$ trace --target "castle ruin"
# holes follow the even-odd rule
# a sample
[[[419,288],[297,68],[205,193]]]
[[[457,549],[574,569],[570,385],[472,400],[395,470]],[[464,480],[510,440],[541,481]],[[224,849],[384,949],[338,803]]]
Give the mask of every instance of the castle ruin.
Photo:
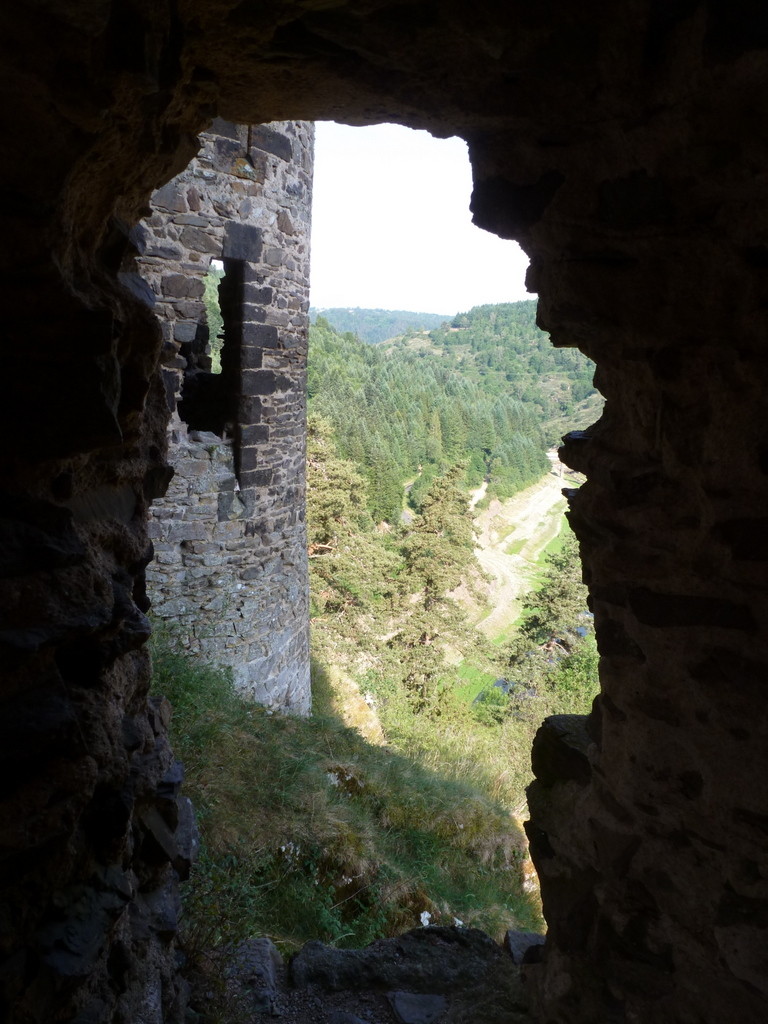
[[[150,529],[155,555],[146,572],[154,615],[172,625],[184,647],[215,664],[231,667],[237,688],[265,705],[304,714],[310,707],[308,577],[304,516],[306,389],[313,125],[294,121],[255,126],[235,125],[218,119],[200,138],[201,150],[184,171],[151,196],[152,213],[132,231],[139,272],[150,285],[163,334],[161,369],[170,414],[168,459],[175,473],[164,496],[152,503]],[[222,323],[221,338],[213,337],[202,294],[214,260],[224,273],[217,287]]]
[[[768,1000],[768,725],[764,697],[768,655],[768,430],[764,392],[768,371],[768,22],[765,5],[748,0],[629,0],[625,3],[501,0],[296,0],[267,4],[213,0],[53,0],[7,7],[0,37],[6,154],[3,164],[3,449],[0,483],[1,846],[0,1012],[10,1024],[174,1024],[183,1016],[183,985],[174,953],[178,885],[192,854],[190,818],[167,735],[169,707],[149,694],[146,568],[152,557],[149,508],[168,487],[169,369],[153,293],[139,272],[136,229],[150,196],[188,166],[216,115],[235,125],[334,118],[354,125],[391,121],[467,139],[473,168],[475,221],[520,243],[531,259],[529,287],[539,295],[539,321],[556,345],[577,346],[595,361],[606,408],[593,428],[567,439],[562,457],[588,480],[571,498],[572,521],[581,545],[601,660],[601,693],[587,719],[547,722],[536,742],[529,833],[549,929],[541,959],[527,973],[541,1024],[763,1024]],[[253,446],[232,433],[233,476],[258,492],[260,467],[234,461]],[[251,274],[253,248],[225,253]],[[213,401],[222,431],[236,421]]]

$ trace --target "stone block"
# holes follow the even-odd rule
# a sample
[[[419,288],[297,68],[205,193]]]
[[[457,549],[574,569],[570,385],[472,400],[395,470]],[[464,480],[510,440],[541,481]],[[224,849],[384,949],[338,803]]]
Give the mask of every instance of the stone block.
[[[177,274],[171,274],[163,277],[160,283],[162,295],[173,298],[188,298],[199,299],[203,297],[204,291],[204,283],[201,277],[194,277]]]
[[[210,223],[210,218],[196,213],[187,213],[178,215],[173,218],[173,223],[179,225],[187,225],[201,227],[208,227]]]
[[[245,287],[244,292],[244,302],[257,305],[269,305],[273,302],[274,292],[272,287],[260,285],[252,283],[248,283]]]
[[[150,307],[154,307],[156,300],[155,294],[145,280],[137,274],[130,272],[122,272],[117,275],[120,284],[143,303]]]
[[[214,169],[224,173],[233,173],[236,163],[245,156],[245,150],[238,138],[219,137],[214,139],[210,151],[210,158]]]
[[[187,248],[200,253],[209,253],[214,254],[219,252],[220,248],[220,243],[212,235],[201,228],[188,226],[183,229],[180,238],[181,243]]]
[[[152,257],[163,260],[165,262],[171,262],[180,260],[183,255],[183,250],[177,245],[167,241],[165,242],[152,242],[148,244],[144,253],[145,257]]]
[[[260,463],[260,450],[256,447],[246,447],[241,449],[240,454],[240,474],[258,468]]]
[[[174,182],[170,182],[156,191],[152,197],[152,205],[163,210],[173,213],[181,213],[186,211],[187,206],[184,194],[178,185]]]
[[[235,222],[231,222],[226,225],[222,254],[223,258],[254,262],[258,262],[261,257],[263,238],[262,229],[251,225]]]
[[[263,443],[269,440],[270,432],[269,424],[250,424],[241,428],[241,443],[243,447],[251,446]]]
[[[214,209],[221,219],[227,220],[234,215],[234,204],[228,201],[224,202],[216,199],[213,199],[213,205]],[[221,221],[217,218],[216,223],[220,225]]]
[[[220,117],[216,117],[205,135],[218,136],[238,141],[243,135],[247,135],[247,128],[228,121]]]
[[[289,214],[285,210],[281,210],[278,214],[277,223],[278,229],[289,236],[293,236],[295,233],[295,228]]]
[[[254,149],[269,153],[285,161],[291,161],[293,154],[293,149],[291,140],[281,133],[265,125],[251,127],[250,134],[250,145],[252,150]]]
[[[251,469],[241,473],[241,485],[243,489],[269,486],[272,480],[273,472],[271,469]]]
[[[254,370],[243,373],[243,393],[250,396],[266,396],[287,391],[293,386],[291,380],[287,377],[270,370]]]
[[[249,345],[272,349],[279,347],[280,341],[277,327],[270,325],[254,323],[244,323],[242,329],[242,340],[244,344]]]
[[[241,367],[245,370],[261,369],[263,362],[263,350],[259,347],[247,344],[242,346],[240,355],[241,357]]]
[[[172,542],[190,540],[205,540],[208,534],[206,524],[202,522],[192,522],[186,521],[172,524],[169,529],[167,534],[168,540]]]
[[[210,471],[210,462],[208,459],[196,458],[186,458],[178,461],[175,468],[176,476],[182,479],[190,479],[194,478],[198,479]]]
[[[217,522],[214,527],[211,535],[213,540],[218,543],[235,539],[239,539],[243,533],[242,523],[236,522]]]

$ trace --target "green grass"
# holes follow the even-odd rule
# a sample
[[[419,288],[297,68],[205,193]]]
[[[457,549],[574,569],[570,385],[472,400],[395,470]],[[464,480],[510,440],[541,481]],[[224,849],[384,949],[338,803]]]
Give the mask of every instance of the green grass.
[[[395,714],[388,748],[370,743],[340,721],[327,674],[316,666],[313,677],[316,713],[307,719],[273,713],[236,695],[227,676],[175,650],[170,636],[159,633],[153,641],[154,691],[169,698],[173,708],[171,740],[186,769],[185,789],[197,808],[202,838],[201,856],[185,889],[183,925],[184,942],[192,955],[255,935],[268,935],[286,952],[313,938],[344,946],[356,946],[418,925],[422,911],[430,911],[433,923],[452,923],[454,917],[499,937],[508,927],[540,927],[538,909],[520,888],[524,838],[511,813],[503,779],[492,779],[500,756],[478,771],[477,759],[491,752],[494,743],[468,745],[462,733],[461,715],[447,716],[434,728],[426,720],[405,729]]]
[[[535,568],[531,578],[531,590],[536,592],[542,584],[548,570],[547,557],[560,552],[572,532],[567,519],[563,514],[561,527],[558,532],[541,551],[536,559]],[[523,614],[515,621],[515,626],[520,624]]]
[[[517,631],[520,622],[522,618],[522,613],[516,620],[505,628],[491,639],[491,643],[496,647],[501,647],[509,643]]]
[[[471,703],[478,694],[488,686],[493,684],[498,677],[498,673],[491,672],[479,668],[463,660],[456,668],[456,694],[461,700]]]

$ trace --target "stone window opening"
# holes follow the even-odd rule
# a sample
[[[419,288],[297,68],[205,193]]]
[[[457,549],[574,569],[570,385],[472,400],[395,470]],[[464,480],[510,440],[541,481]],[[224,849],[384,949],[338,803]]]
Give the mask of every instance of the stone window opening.
[[[224,341],[224,324],[220,300],[219,291],[225,275],[224,265],[222,259],[212,259],[208,272],[204,279],[204,300],[206,308],[206,317],[208,332],[207,351],[210,358],[210,372],[214,374],[221,374],[221,357]]]
[[[215,295],[215,301],[207,302],[207,323],[202,325],[194,340],[181,348],[186,361],[179,414],[191,429],[210,432],[233,443],[237,473],[239,440],[238,414],[242,390],[241,347],[244,270],[243,261],[229,258],[214,260],[206,280],[207,297]],[[214,289],[214,281],[218,279],[218,287]]]

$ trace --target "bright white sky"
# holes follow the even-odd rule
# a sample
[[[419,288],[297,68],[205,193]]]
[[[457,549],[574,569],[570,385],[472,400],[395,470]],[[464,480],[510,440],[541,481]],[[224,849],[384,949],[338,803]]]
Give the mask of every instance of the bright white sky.
[[[508,302],[531,297],[523,284],[528,260],[515,242],[505,241],[472,225],[470,211],[471,173],[465,141],[455,137],[448,140],[435,139],[428,133],[390,124],[360,128],[320,121],[316,126],[316,142],[311,267],[311,301],[313,306],[397,309],[453,315],[480,304]]]

